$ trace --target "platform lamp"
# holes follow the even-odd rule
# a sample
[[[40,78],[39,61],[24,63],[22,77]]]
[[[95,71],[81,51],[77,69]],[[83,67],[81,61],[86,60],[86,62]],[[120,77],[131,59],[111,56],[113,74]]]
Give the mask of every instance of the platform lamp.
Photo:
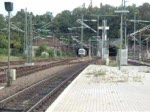
[[[11,2],[6,2],[4,3],[5,5],[5,9],[8,13],[8,65],[7,78],[8,78],[7,81],[7,85],[8,87],[11,86],[11,82],[12,82],[11,78],[10,69],[10,13],[13,9],[13,3]]]

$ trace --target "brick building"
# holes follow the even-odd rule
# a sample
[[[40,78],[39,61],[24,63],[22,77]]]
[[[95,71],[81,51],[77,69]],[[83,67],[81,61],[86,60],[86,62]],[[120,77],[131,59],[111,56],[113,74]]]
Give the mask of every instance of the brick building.
[[[34,53],[36,50],[42,43],[47,42],[48,43],[48,47],[56,49],[56,47],[59,51],[60,50],[67,52],[71,52],[72,51],[70,47],[67,47],[69,46],[64,43],[62,43],[64,42],[55,37],[51,37],[47,38],[43,37],[40,37],[33,40],[33,47],[32,45]]]

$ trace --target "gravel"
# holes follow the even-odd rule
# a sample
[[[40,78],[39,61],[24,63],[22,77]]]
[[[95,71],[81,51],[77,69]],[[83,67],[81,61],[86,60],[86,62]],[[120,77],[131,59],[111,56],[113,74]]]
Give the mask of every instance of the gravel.
[[[16,93],[18,91],[22,90],[22,89],[27,87],[37,82],[50,76],[53,74],[58,73],[56,72],[60,72],[65,69],[71,66],[74,66],[72,65],[61,65],[63,66],[58,66],[54,67],[44,70],[34,73],[33,74],[18,78],[17,80],[12,82],[12,86],[10,87],[6,87],[2,89],[0,89],[0,100],[1,100],[11,95]],[[7,84],[4,83],[2,84],[0,84],[0,88],[1,87],[5,85]]]

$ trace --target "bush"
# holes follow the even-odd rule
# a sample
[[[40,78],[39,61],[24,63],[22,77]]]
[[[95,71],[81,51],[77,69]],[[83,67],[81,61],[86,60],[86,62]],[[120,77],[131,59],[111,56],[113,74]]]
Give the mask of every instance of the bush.
[[[6,49],[4,49],[0,48],[0,55],[7,55],[8,54],[8,50]]]
[[[49,55],[49,57],[54,57],[54,49],[50,48],[48,51]]]
[[[47,50],[48,44],[47,46],[48,43],[47,42],[43,42],[39,47],[40,48],[36,49],[36,56],[41,56],[42,52],[48,52],[48,48]]]
[[[109,66],[115,67],[119,65],[118,64],[117,61],[111,60],[110,59]]]
[[[39,47],[37,50],[36,48],[36,56],[41,56],[41,51]]]
[[[41,56],[45,58],[49,57],[49,53],[47,52],[43,52],[42,51]]]

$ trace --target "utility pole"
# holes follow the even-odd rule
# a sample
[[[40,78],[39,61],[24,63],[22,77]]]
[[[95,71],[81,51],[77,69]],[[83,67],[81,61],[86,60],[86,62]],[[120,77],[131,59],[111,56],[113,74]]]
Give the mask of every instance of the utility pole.
[[[83,24],[81,26],[81,48],[83,48]],[[84,17],[84,15],[82,13],[81,19],[82,23],[83,23]]]
[[[107,21],[105,20],[103,20],[104,28],[103,26],[104,30],[103,28],[104,34],[104,39],[103,37],[104,41],[103,40],[104,44],[105,54],[107,52],[108,54],[107,43],[107,31],[105,27],[107,26]],[[108,58],[108,57],[107,56],[107,58]]]
[[[123,14],[130,12],[127,10],[123,10],[123,2],[124,4],[123,0],[122,1],[122,9],[120,10],[115,11],[115,13],[120,13],[121,14],[121,18],[120,29],[120,43],[119,56],[119,70],[121,70],[121,65],[123,60],[121,59],[123,59],[122,56],[123,56],[122,53],[122,47],[123,33]],[[127,61],[127,60],[126,59],[126,61]]]
[[[27,34],[28,30],[27,32],[28,28],[27,15],[27,7],[25,10],[25,48],[27,59],[27,63],[29,59],[28,60],[29,56],[28,54],[29,54],[28,40],[28,32]]]
[[[124,25],[125,23],[124,31],[125,43],[125,48],[128,49],[128,45],[127,34],[126,36],[127,32],[127,28],[126,15],[124,17],[125,21]],[[126,0],[124,0],[124,11],[126,8]]]
[[[30,52],[29,57],[29,63],[32,63],[32,43],[33,35],[32,22],[32,15],[30,15],[30,33],[29,46],[30,46],[29,49]]]
[[[91,6],[92,9],[93,7],[93,1],[91,0],[90,6]]]
[[[147,48],[146,52],[147,50],[147,56],[149,52],[148,40],[149,38],[146,40],[146,46],[147,44],[146,50]]]
[[[128,49],[128,45],[127,34],[126,36],[127,32],[127,27],[126,16],[125,17],[125,33],[124,31],[125,37],[125,48]]]
[[[91,39],[89,39],[89,58],[91,58]]]
[[[100,44],[99,31],[99,16],[97,16],[97,56],[98,56],[102,55],[100,53]]]
[[[27,63],[24,64],[27,65],[34,65],[34,63],[32,63],[32,45],[33,35],[33,31],[32,26],[33,28],[32,23],[32,15],[29,15],[29,37],[27,40],[27,45],[26,50],[27,48]],[[27,32],[25,33],[27,34]],[[27,27],[26,26],[26,28],[27,28]],[[27,35],[27,36],[28,36],[28,35]]]
[[[105,17],[114,17],[118,15],[92,15],[92,16],[96,16],[98,20],[97,20],[98,22],[97,22],[97,25],[98,25],[97,27],[99,27],[97,28],[97,39],[99,37],[99,30],[102,30],[102,35],[105,33],[107,35],[107,31],[106,30],[109,30],[109,27],[108,26],[105,26],[105,28],[104,28],[104,21],[107,21],[105,20]],[[102,43],[101,43],[102,44],[100,48],[100,37],[99,39],[98,42],[97,42],[98,44],[97,44],[97,56],[100,56],[101,55],[101,57],[103,59],[103,50],[102,49],[103,49],[103,45],[105,44],[103,42],[104,39],[103,39],[103,36],[102,36]],[[99,26],[99,19],[100,17],[104,17],[103,24],[102,26]],[[104,32],[104,29],[105,29],[105,32]],[[100,52],[99,54],[98,52]],[[102,53],[100,54],[100,53]]]
[[[24,44],[23,51],[25,55],[26,45],[26,41],[25,43],[26,39],[26,35],[24,31]],[[24,30],[25,32],[25,28],[24,26]],[[25,24],[24,23],[24,25],[25,25]]]
[[[140,39],[140,47],[139,56],[139,60],[141,60],[142,50],[142,46],[141,35],[141,31],[139,35]]]
[[[24,30],[25,28],[24,39],[24,53],[27,54],[27,7],[25,10],[25,27]]]
[[[53,49],[54,57],[56,57],[55,51],[55,47],[54,36],[54,32],[53,34]]]
[[[134,13],[134,32],[136,32],[136,13]],[[135,48],[135,44],[136,40],[135,42],[136,35],[135,37],[136,33],[134,36],[134,61],[135,59],[135,50],[136,52]]]
[[[122,27],[123,21],[123,13],[121,14],[121,18],[120,31],[120,49],[119,56],[120,54],[119,58],[120,62],[119,60],[119,70],[121,70],[121,64],[122,56],[121,52],[122,48],[122,44],[123,32],[123,25]]]
[[[107,60],[105,59],[108,58],[108,55],[106,58],[106,54],[108,54],[107,43],[107,30],[109,30],[109,27],[107,25],[107,21],[104,19],[102,23],[104,24],[98,28],[102,30],[102,52],[101,56],[103,57],[101,57],[103,61]]]
[[[27,57],[27,62],[29,65],[30,61],[30,35],[27,40],[27,46],[28,47],[27,50],[28,48],[27,52],[28,50]],[[30,30],[30,26],[29,24],[29,28]],[[30,22],[30,17],[29,20]],[[30,32],[30,31],[29,30],[29,32]]]
[[[54,56],[56,59],[57,55],[57,43],[56,39],[54,40],[55,35],[54,34],[53,32],[53,38],[54,50]],[[56,47],[56,48],[55,49],[55,47]]]

